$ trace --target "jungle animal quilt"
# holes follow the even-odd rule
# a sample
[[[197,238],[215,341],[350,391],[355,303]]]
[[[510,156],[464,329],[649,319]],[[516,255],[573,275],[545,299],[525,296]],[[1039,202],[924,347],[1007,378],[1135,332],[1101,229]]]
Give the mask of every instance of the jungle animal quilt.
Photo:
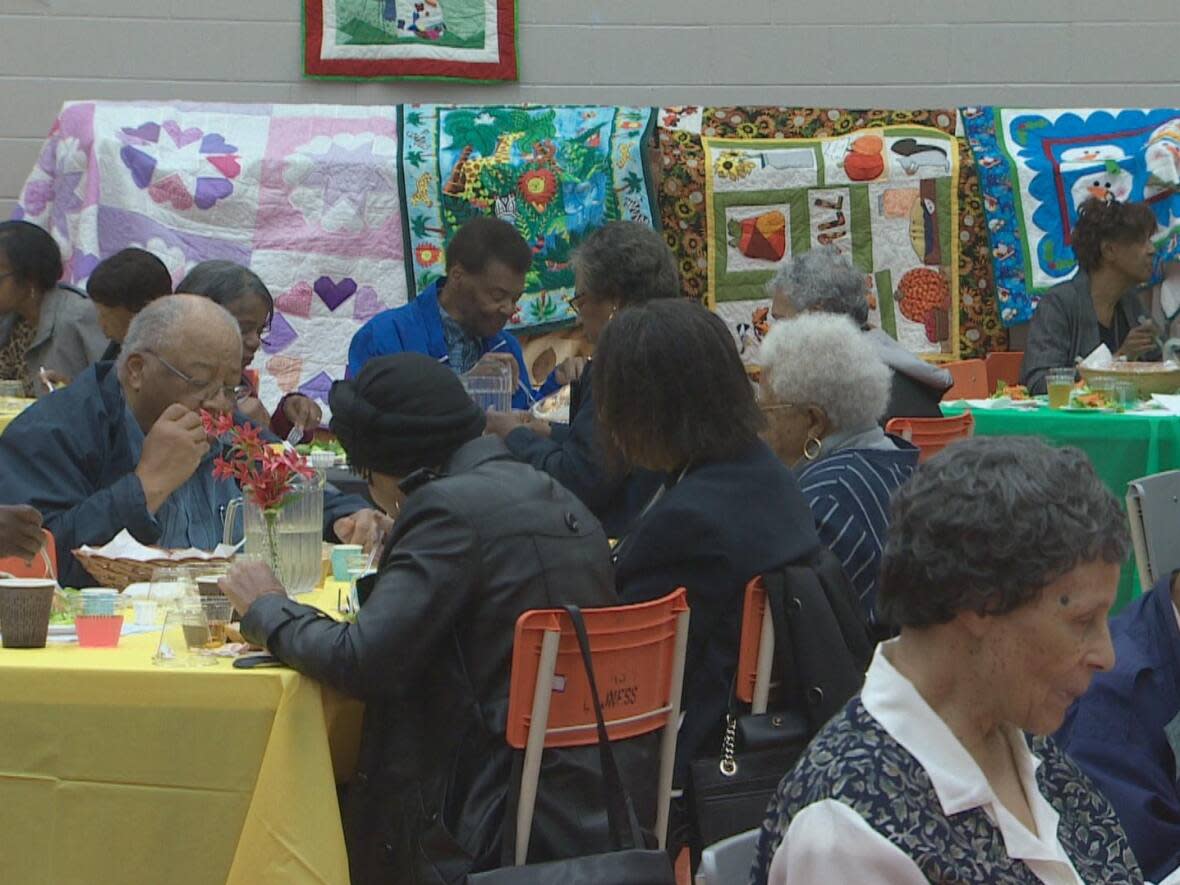
[[[313,77],[353,79],[366,78],[453,79],[477,81],[513,80],[517,79],[515,0],[304,0],[305,73]]]
[[[735,333],[744,361],[757,365],[757,348],[768,322],[769,300],[764,287],[781,263],[816,246],[833,246],[867,275],[872,321],[913,352],[934,360],[956,359],[958,348],[958,273],[957,208],[958,144],[954,136],[930,127],[888,126],[854,131],[838,137],[803,139],[739,139],[704,137],[709,284],[708,301]]]
[[[1042,292],[1076,273],[1077,264],[1070,244],[1078,206],[1089,197],[1146,202],[1157,216],[1157,260],[1162,262],[1180,259],[1180,109],[1096,109],[1044,110],[975,107],[962,110],[962,117],[979,169],[992,251],[1001,321],[1010,327],[1030,320]]]
[[[401,114],[401,172],[403,176],[408,285],[413,297],[444,274],[446,244],[466,219],[480,215],[494,215],[514,225],[534,251],[524,293],[509,327],[519,329],[569,322],[576,318],[569,301],[573,294],[572,252],[592,231],[610,221],[622,219],[650,225],[655,224],[647,170],[647,147],[654,114],[652,108],[581,106],[482,106],[404,105]]]
[[[16,215],[50,230],[63,251],[66,281],[82,287],[99,261],[126,247],[141,247],[162,258],[176,283],[199,261],[224,258],[252,268],[265,282],[277,302],[273,320],[253,367],[259,371],[262,399],[272,408],[283,394],[298,389],[325,404],[332,379],[343,377],[349,343],[358,326],[383,309],[406,303],[398,181],[396,110],[390,107],[89,102],[66,103],[56,121],[20,197]]]

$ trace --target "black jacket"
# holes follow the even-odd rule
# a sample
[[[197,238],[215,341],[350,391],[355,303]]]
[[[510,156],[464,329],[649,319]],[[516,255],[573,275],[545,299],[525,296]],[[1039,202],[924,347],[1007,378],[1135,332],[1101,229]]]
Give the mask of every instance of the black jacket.
[[[646,470],[612,471],[600,447],[592,394],[591,364],[587,364],[581,378],[572,383],[569,426],[553,424],[549,439],[539,436],[526,427],[516,428],[506,436],[506,444],[515,457],[550,475],[580,498],[601,522],[608,537],[616,538],[625,534],[644,505],[666,477]]]
[[[346,800],[344,822],[354,883],[459,883],[468,870],[498,866],[512,754],[504,741],[514,624],[523,611],[572,603],[587,607],[615,604],[606,538],[599,524],[581,502],[547,476],[513,460],[499,439],[485,436],[461,447],[438,477],[409,492],[376,575],[365,579],[367,595],[355,624],[337,623],[314,609],[280,596],[264,596],[252,606],[243,621],[243,633],[301,672],[367,702],[357,773]],[[546,752],[529,860],[552,858],[578,846],[606,851],[605,816],[600,807],[596,747]],[[632,761],[630,771],[653,762],[645,755]],[[624,771],[629,787],[637,782]]]
[[[811,511],[793,475],[760,440],[741,457],[699,465],[687,471],[648,511],[616,548],[616,582],[625,603],[658,598],[684,585],[691,612],[682,705],[685,711],[677,745],[678,783],[683,783],[687,764],[699,756],[719,754],[730,688],[737,661],[744,589],[751,578],[813,554],[820,546]]]

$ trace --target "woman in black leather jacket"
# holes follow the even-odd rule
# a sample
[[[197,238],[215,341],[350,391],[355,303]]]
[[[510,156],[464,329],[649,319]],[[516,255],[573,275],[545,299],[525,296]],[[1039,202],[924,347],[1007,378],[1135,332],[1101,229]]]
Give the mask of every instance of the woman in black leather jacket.
[[[461,881],[466,872],[500,865],[501,826],[510,803],[512,754],[504,738],[514,624],[524,610],[574,604],[586,607],[615,604],[607,542],[599,523],[577,498],[544,474],[514,460],[498,437],[481,437],[485,421],[449,368],[424,355],[404,353],[372,360],[354,381],[337,382],[331,394],[332,424],[354,466],[368,478],[373,499],[388,512],[401,511],[376,575],[362,580],[363,603],[354,624],[340,623],[287,598],[269,570],[257,562],[235,567],[222,585],[243,616],[242,633],[294,668],[367,702],[358,769],[345,801],[344,820],[353,882],[448,883]],[[530,861],[607,850],[605,814],[600,807],[596,747],[548,752],[543,770]],[[624,767],[635,773],[652,762],[636,748],[634,759],[623,753]]]

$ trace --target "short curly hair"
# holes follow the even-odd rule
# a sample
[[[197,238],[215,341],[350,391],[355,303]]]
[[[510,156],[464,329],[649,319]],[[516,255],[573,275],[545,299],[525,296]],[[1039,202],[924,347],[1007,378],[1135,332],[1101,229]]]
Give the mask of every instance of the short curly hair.
[[[881,619],[897,627],[926,627],[946,623],[963,611],[1000,616],[1036,600],[1047,585],[1080,565],[1100,561],[1116,565],[1126,559],[1129,543],[1126,519],[1115,497],[1101,482],[1087,457],[1074,447],[1054,448],[1035,438],[971,438],[953,444],[921,466],[893,496],[887,540],[883,554],[878,603]]]
[[[0,248],[12,273],[19,283],[33,287],[40,293],[54,289],[63,274],[63,265],[59,246],[53,237],[41,227],[23,220],[0,222]]]
[[[581,290],[579,296],[609,299],[624,307],[655,298],[669,298],[681,295],[680,280],[675,258],[662,236],[647,225],[626,221],[613,221],[594,231],[574,252],[573,263]]]
[[[761,344],[760,363],[774,397],[779,403],[813,404],[823,409],[835,431],[862,429],[877,424],[887,407],[891,386],[891,372],[868,337],[848,317],[822,313],[808,313],[775,324]]]
[[[770,297],[781,293],[791,302],[797,313],[818,311],[849,316],[861,327],[867,323],[869,315],[866,275],[858,269],[834,246],[819,246],[802,253],[781,264],[765,288]]]
[[[1109,202],[1092,197],[1081,204],[1078,209],[1078,217],[1071,234],[1071,244],[1081,269],[1089,273],[1099,268],[1102,261],[1101,249],[1104,242],[1128,243],[1145,240],[1153,234],[1157,226],[1157,219],[1149,207],[1142,202],[1124,203],[1113,200]]]

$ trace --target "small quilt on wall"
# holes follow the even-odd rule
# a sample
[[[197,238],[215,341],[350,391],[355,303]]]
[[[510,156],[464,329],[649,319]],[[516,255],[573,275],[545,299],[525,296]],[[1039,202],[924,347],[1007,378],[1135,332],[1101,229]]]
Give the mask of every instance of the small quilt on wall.
[[[952,360],[958,354],[958,141],[952,136],[933,128],[892,126],[859,130],[840,137],[812,139],[729,139],[704,136],[709,283],[707,301],[735,332],[744,361],[755,365],[770,306],[764,288],[780,263],[817,246],[834,246],[864,272],[869,286],[870,320],[914,353],[933,360]]]
[[[325,404],[332,379],[343,377],[349,343],[358,326],[382,309],[406,303],[398,184],[396,110],[391,107],[75,102],[65,104],[23,189],[15,215],[49,229],[63,250],[66,281],[82,286],[100,260],[133,245],[161,257],[177,284],[198,261],[224,258],[252,268],[264,281],[276,299],[275,319],[252,368],[259,370],[262,400],[272,409],[284,393],[300,390]]]
[[[534,251],[533,265],[527,275],[525,292],[508,327],[522,329],[572,322],[576,318],[567,301],[573,294],[572,250],[589,234],[609,221],[624,219],[652,226],[655,222],[649,187],[647,151],[654,109],[633,107],[567,106],[545,107],[406,105],[402,108],[401,171],[404,178],[408,287],[415,296],[444,274],[446,244],[467,218],[490,214],[512,223]]]
[[[354,79],[376,78],[409,79],[454,79],[472,81],[517,80],[515,0],[304,0],[305,73],[312,77]]]
[[[1002,322],[1010,326],[1030,321],[1041,293],[1074,275],[1078,267],[1070,242],[1079,204],[1091,196],[1128,201],[1145,201],[1157,215],[1157,261],[1180,260],[1180,109],[1113,109],[1032,110],[981,107],[963,109],[963,120],[980,173]]]
[[[934,128],[953,136],[957,133],[958,114],[955,109],[903,110],[851,110],[828,108],[755,106],[751,107],[699,107],[677,106],[660,108],[658,120],[659,161],[661,174],[658,204],[667,240],[677,258],[685,294],[705,301],[709,257],[704,209],[705,165],[701,137],[792,139],[841,136],[868,127],[909,124]],[[982,356],[989,351],[1007,349],[1007,334],[996,309],[991,261],[975,164],[964,161],[969,155],[965,139],[960,138],[959,209],[957,236],[959,247],[959,345],[961,357]],[[743,318],[757,336],[758,323]]]

